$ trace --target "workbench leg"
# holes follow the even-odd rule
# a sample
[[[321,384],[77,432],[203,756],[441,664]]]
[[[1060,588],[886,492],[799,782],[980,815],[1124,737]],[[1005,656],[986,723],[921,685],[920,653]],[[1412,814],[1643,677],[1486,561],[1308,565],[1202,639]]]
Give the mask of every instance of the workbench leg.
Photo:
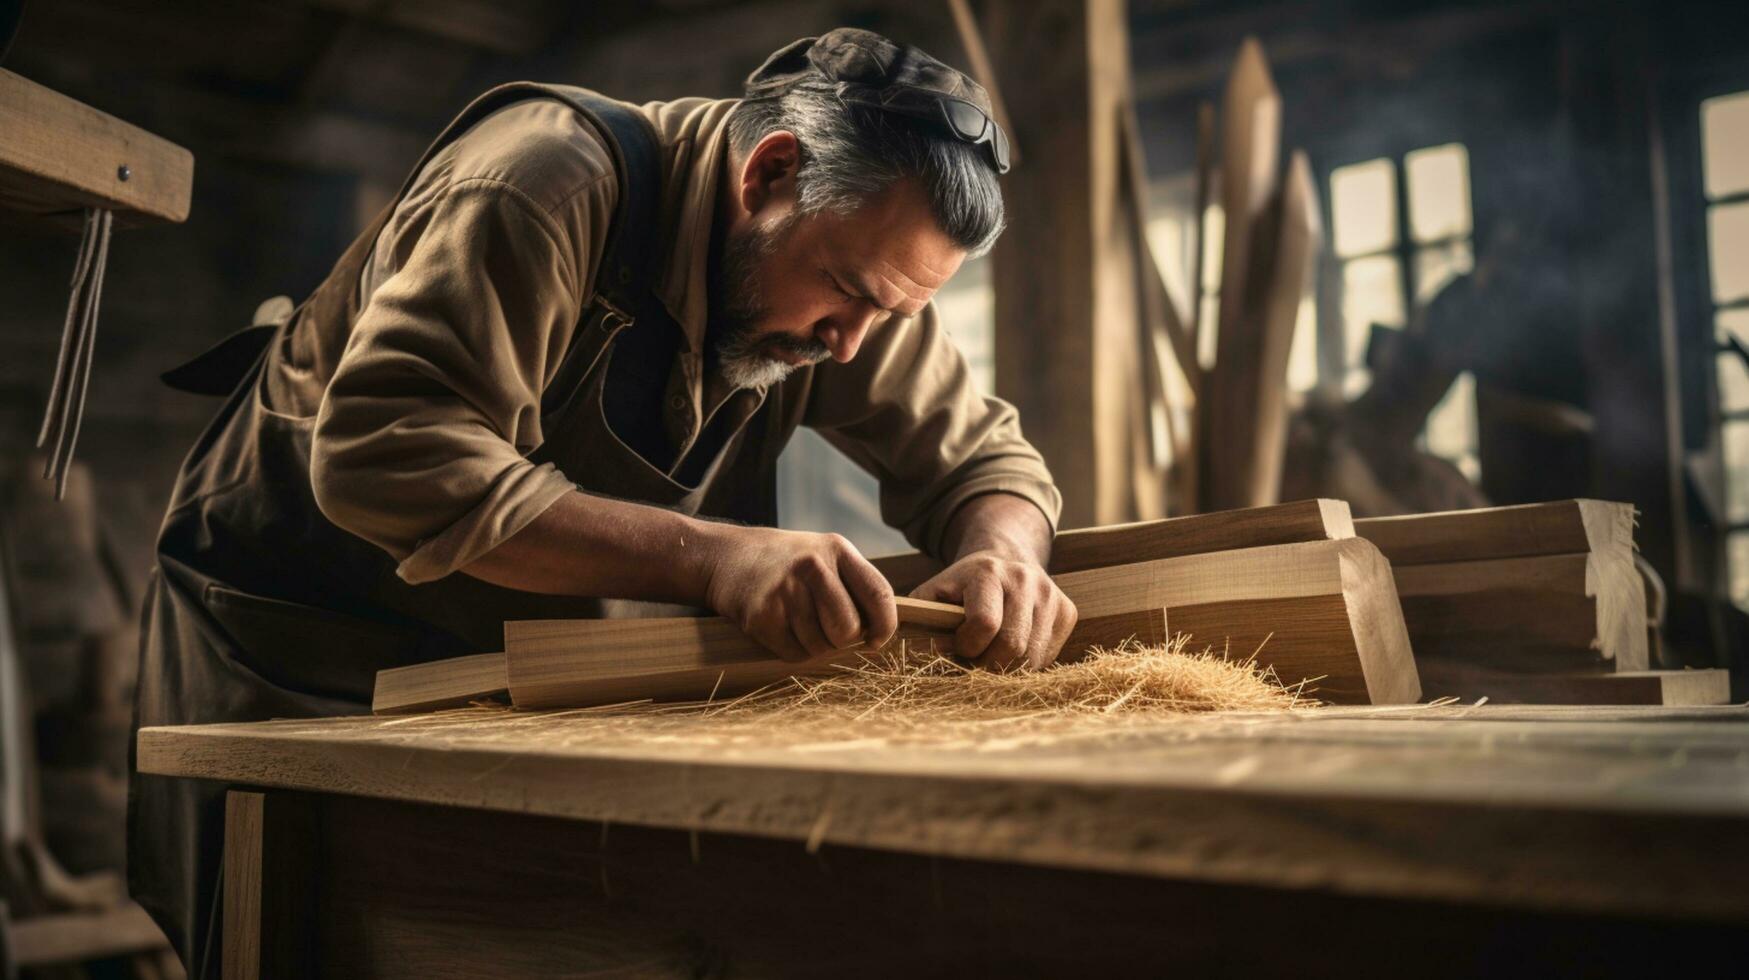
[[[234,790],[227,793],[224,848],[222,965],[224,980],[269,980],[315,976],[317,972],[310,930],[314,903],[310,871],[316,864],[318,842],[314,809],[307,799],[290,793]]]

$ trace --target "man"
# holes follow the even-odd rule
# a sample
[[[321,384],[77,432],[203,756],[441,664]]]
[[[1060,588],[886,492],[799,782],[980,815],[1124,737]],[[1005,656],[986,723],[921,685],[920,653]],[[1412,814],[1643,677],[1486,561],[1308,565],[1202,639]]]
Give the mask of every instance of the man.
[[[785,47],[750,77],[744,101],[691,99],[634,108],[576,89],[517,84],[487,93],[439,138],[393,204],[287,322],[229,343],[176,375],[188,387],[233,393],[186,463],[159,539],[160,562],[145,625],[138,719],[142,726],[365,711],[377,669],[501,647],[504,619],[651,614],[670,604],[727,615],[779,657],[796,660],[891,637],[898,624],[890,586],[842,537],[775,530],[775,459],[797,425],[811,425],[881,479],[883,516],[948,566],[917,593],[967,606],[956,652],[991,669],[1048,665],[1072,628],[1076,612],[1043,572],[1061,499],[1008,404],[977,396],[929,301],[967,256],[985,250],[1000,232],[1007,145],[980,87],[925,54],[865,31],[843,29]],[[132,884],[198,976],[212,970],[221,800],[215,787],[137,776],[130,819]],[[212,375],[225,363],[250,365],[241,381]]]

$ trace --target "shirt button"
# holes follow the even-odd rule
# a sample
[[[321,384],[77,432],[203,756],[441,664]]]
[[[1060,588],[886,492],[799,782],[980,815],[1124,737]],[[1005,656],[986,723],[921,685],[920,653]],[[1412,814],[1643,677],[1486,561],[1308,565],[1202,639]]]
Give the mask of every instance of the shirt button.
[[[669,400],[669,404],[672,409],[676,411],[680,411],[686,407],[687,403],[686,399],[682,396],[678,395],[673,395]]]

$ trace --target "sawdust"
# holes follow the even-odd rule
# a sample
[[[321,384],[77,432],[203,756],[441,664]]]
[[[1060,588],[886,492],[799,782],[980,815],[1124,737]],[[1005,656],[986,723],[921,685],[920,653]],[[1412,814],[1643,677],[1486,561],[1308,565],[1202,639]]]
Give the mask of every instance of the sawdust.
[[[1116,734],[1213,711],[1283,711],[1318,704],[1306,684],[1282,685],[1270,669],[1209,650],[1189,651],[1183,635],[1170,644],[1146,646],[1129,641],[1114,649],[1092,648],[1080,661],[1043,670],[999,674],[965,666],[934,651],[902,650],[870,658],[826,677],[798,678],[737,698],[678,704],[632,703],[570,710],[531,712],[490,705],[407,718],[401,724],[485,723],[494,735],[512,736],[525,725],[536,726],[550,745],[633,738],[643,742],[738,747],[781,747],[796,751],[839,749],[854,745],[1005,748],[1075,738]]]

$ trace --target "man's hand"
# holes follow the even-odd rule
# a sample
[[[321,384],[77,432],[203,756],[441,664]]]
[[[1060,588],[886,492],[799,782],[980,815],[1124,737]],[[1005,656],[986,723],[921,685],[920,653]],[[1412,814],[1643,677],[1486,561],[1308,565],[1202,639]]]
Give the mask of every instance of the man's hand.
[[[1061,592],[1043,568],[1034,561],[1009,559],[994,551],[980,551],[965,555],[911,593],[918,598],[962,604],[966,612],[965,622],[955,634],[956,653],[980,666],[1002,672],[1021,666],[1041,668],[1051,665],[1078,619],[1075,605]]]
[[[971,499],[957,510],[946,533],[946,552],[954,558],[950,566],[912,592],[915,597],[964,605],[967,619],[956,635],[956,653],[981,666],[1000,671],[1022,666],[1041,668],[1051,665],[1078,619],[1077,609],[1045,572],[1053,532],[1043,513],[1029,501],[1008,493],[992,493]]]
[[[799,661],[867,642],[875,648],[889,641],[899,625],[891,585],[843,536],[719,524],[705,597],[707,606],[736,623],[747,634],[785,660]]]

